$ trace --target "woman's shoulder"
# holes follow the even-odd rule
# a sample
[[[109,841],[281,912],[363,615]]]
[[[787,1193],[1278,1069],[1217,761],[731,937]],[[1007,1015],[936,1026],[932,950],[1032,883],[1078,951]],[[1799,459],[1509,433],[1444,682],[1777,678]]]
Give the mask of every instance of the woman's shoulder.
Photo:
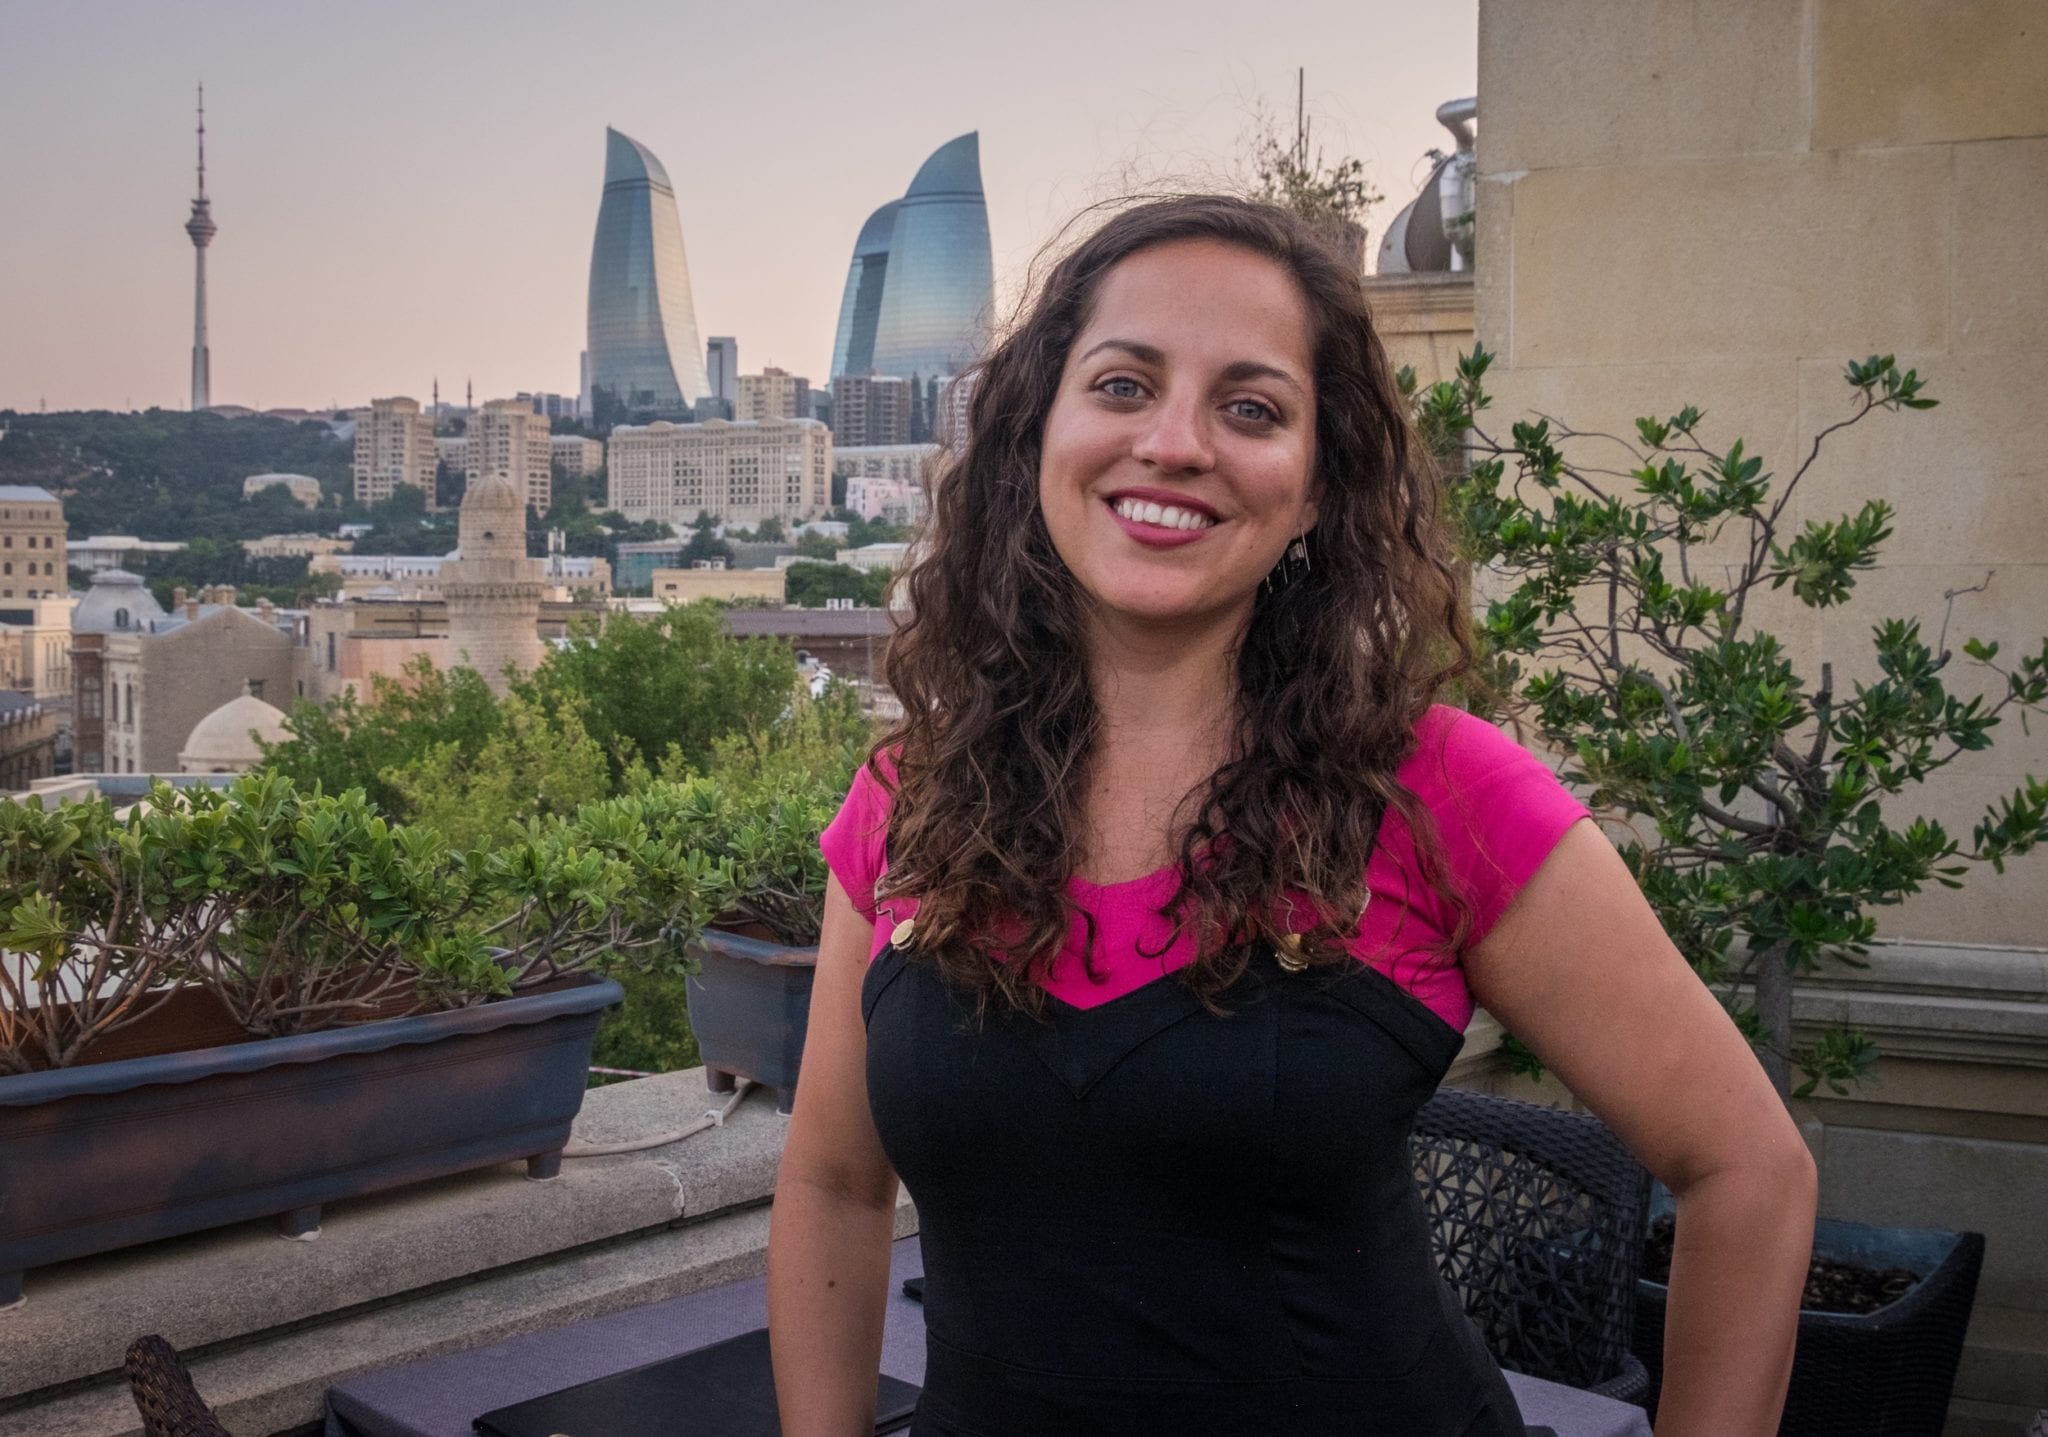
[[[886,866],[886,834],[896,775],[894,750],[879,750],[856,771],[840,809],[820,835],[820,846],[828,865],[861,911],[872,917],[873,887]]]
[[[1538,770],[1549,772],[1539,759],[1512,736],[1484,718],[1444,704],[1432,704],[1414,726],[1415,745],[1397,773],[1398,781],[1427,802],[1502,774]]]

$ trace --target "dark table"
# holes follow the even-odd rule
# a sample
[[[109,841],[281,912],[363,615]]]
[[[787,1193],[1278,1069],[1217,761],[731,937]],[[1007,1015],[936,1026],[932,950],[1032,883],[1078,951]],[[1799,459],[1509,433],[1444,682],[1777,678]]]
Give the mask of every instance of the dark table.
[[[327,1437],[473,1437],[472,1419],[480,1413],[675,1355],[766,1325],[765,1278],[753,1278],[563,1327],[522,1336],[463,1353],[416,1361],[354,1377],[329,1389],[327,1397]],[[1553,1427],[1561,1437],[1652,1437],[1642,1409],[1539,1379],[1508,1373],[1507,1378],[1527,1422]],[[921,1252],[914,1236],[895,1243],[881,1369],[890,1375],[921,1385],[925,1359],[922,1306],[900,1295],[901,1282],[922,1272]]]

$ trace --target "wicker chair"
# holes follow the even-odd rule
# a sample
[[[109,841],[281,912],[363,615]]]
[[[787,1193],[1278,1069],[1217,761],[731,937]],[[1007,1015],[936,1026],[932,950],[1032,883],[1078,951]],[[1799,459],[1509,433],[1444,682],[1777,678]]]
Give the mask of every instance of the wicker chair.
[[[150,1335],[135,1340],[126,1353],[125,1367],[147,1437],[232,1437],[199,1396],[185,1366],[175,1349],[160,1336]]]
[[[1445,1087],[1432,1097],[1419,1116],[1410,1144],[1440,1271],[1458,1294],[1494,1357],[1504,1368],[1637,1404],[1648,1394],[1648,1373],[1630,1351],[1636,1287],[1650,1186],[1649,1176],[1608,1129],[1594,1116]]]

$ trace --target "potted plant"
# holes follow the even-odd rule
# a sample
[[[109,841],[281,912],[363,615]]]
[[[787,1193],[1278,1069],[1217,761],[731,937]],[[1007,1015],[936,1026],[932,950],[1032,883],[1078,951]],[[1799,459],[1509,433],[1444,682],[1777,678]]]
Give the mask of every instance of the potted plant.
[[[432,829],[388,825],[360,794],[302,793],[277,775],[252,774],[222,790],[154,788],[150,801],[119,817],[105,801],[60,806],[0,802],[0,1148],[0,1306],[19,1298],[24,1269],[142,1241],[271,1214],[294,1236],[312,1232],[324,1201],[522,1157],[535,1177],[551,1175],[581,1101],[593,1029],[619,988],[590,970],[600,962],[680,963],[686,938],[725,906],[731,871],[663,835],[661,804],[634,795],[587,807],[497,848],[452,852]]]
[[[1720,450],[1706,445],[1698,409],[1636,421],[1636,439],[1578,434],[1551,419],[1514,423],[1504,443],[1481,427],[1489,354],[1479,348],[1461,360],[1457,379],[1418,393],[1405,375],[1422,430],[1452,471],[1446,493],[1489,599],[1479,628],[1487,685],[1522,701],[1537,733],[1564,758],[1560,772],[1603,810],[1631,821],[1618,846],[1668,933],[1753,1041],[1781,1097],[1846,1091],[1876,1057],[1868,1036],[1840,1026],[1794,1046],[1792,979],[1830,959],[1855,963],[1877,931],[1872,908],[1901,901],[1930,882],[1956,888],[1970,864],[2002,864],[2048,837],[2048,784],[2031,778],[1982,817],[1967,847],[1925,818],[1902,822],[1883,811],[1964,752],[1985,749],[2007,709],[2038,710],[2048,696],[2048,645],[2004,667],[1996,642],[1961,645],[1995,688],[1991,697],[1963,697],[1948,690],[1947,615],[1932,645],[1914,620],[1887,619],[1871,627],[1878,681],[1838,692],[1829,659],[1814,682],[1796,670],[1779,638],[1757,625],[1754,602],[1763,591],[1787,589],[1809,609],[1843,604],[1891,531],[1890,507],[1873,499],[1853,515],[1791,527],[1786,504],[1834,432],[1878,414],[1930,408],[1920,377],[1883,355],[1847,366],[1852,405],[1782,483],[1739,440]],[[1826,1222],[1815,1251],[1913,1279],[1866,1317],[1803,1312],[1786,1431],[1926,1431],[1916,1415],[1945,1408],[1983,1248],[1975,1234],[1912,1234]],[[1900,1395],[1895,1384],[1834,1374],[1867,1369],[1825,1355],[1839,1344],[1863,1345],[1877,1366],[1916,1367],[1934,1397]],[[1639,1353],[1655,1371],[1663,1313],[1662,1285],[1645,1281],[1639,1292]],[[1734,538],[1736,558],[1700,562],[1703,545]]]
[[[799,698],[770,733],[727,739],[715,747],[712,778],[687,786],[690,842],[732,867],[729,908],[702,933],[687,987],[689,1014],[712,1092],[729,1092],[741,1077],[775,1090],[779,1112],[790,1112],[800,1064],[822,920],[827,871],[818,843],[873,740],[873,727],[850,688],[834,685],[816,700]]]

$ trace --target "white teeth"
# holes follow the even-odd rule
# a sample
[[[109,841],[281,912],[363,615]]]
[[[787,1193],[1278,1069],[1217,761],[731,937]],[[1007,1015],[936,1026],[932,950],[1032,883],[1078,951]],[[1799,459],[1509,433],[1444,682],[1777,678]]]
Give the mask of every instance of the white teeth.
[[[1124,499],[1116,502],[1114,511],[1129,520],[1166,528],[1190,530],[1208,528],[1217,521],[1197,511],[1135,499]]]

